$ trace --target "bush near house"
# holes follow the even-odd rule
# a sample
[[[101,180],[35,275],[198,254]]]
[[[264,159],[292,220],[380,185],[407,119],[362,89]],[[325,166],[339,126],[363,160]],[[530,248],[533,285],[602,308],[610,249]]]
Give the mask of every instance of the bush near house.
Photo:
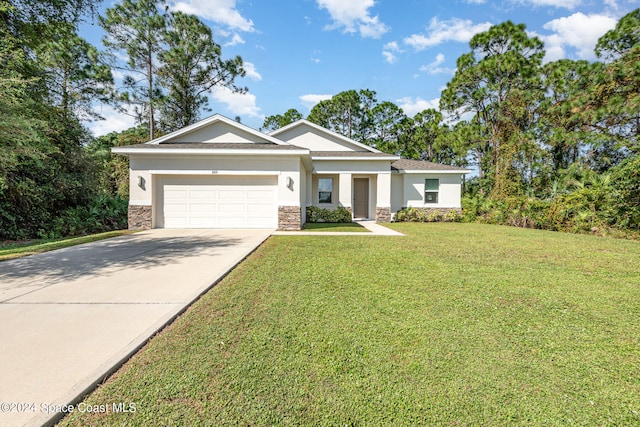
[[[436,209],[414,208],[404,208],[397,212],[394,221],[397,222],[460,222],[462,219],[462,215],[458,210],[452,209],[441,209],[443,210]]]
[[[100,195],[91,200],[87,206],[80,205],[68,208],[61,212],[53,221],[52,226],[48,231],[40,230],[39,235],[43,238],[58,238],[70,236],[77,236],[116,230],[127,229],[127,223],[128,200],[118,195],[114,196],[108,195]]]
[[[474,222],[575,233],[613,236],[636,239],[640,237],[636,216],[636,211],[632,209],[625,210],[620,208],[624,201],[620,201],[618,193],[614,192],[609,193],[597,191],[589,188],[582,188],[567,194],[562,194],[551,200],[542,200],[532,197],[513,197],[502,200],[496,200],[477,195],[473,197],[464,197],[462,201],[463,209],[463,218],[465,222]]]
[[[310,223],[318,223],[322,222],[333,223],[352,223],[352,216],[350,211],[342,206],[335,209],[317,208],[319,207],[311,206],[307,208],[306,215],[306,221]]]

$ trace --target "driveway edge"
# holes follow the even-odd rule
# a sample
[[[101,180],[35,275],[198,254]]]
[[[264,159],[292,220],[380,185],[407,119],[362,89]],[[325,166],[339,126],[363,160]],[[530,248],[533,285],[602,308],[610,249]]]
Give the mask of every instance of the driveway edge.
[[[204,295],[213,288],[241,263],[263,245],[270,235],[266,233],[264,238],[240,258],[231,262],[217,278],[207,287],[193,296],[189,302],[167,318],[160,320],[131,342],[125,349],[126,354],[122,356],[117,356],[102,365],[91,374],[88,378],[98,377],[87,385],[78,383],[69,394],[69,399],[61,399],[52,405],[76,405],[97,388],[101,384],[105,382],[153,338],[171,324]],[[51,427],[61,421],[68,413],[57,413],[52,415],[42,414],[29,420],[25,426],[30,427]]]

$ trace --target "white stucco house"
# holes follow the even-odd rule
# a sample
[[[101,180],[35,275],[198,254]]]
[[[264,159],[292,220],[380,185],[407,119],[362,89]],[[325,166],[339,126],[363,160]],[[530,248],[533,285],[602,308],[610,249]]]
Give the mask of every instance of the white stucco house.
[[[389,222],[402,207],[414,207],[443,210],[460,209],[462,177],[470,170],[427,162],[402,159],[344,137],[305,120],[301,120],[267,134],[220,115],[214,115],[197,123],[161,137],[147,143],[113,148],[112,152],[128,156],[130,161],[129,229],[165,228],[256,228],[291,230],[300,229],[306,221],[306,208],[310,206],[333,209],[343,207],[351,211],[354,218],[374,219],[379,222]]]

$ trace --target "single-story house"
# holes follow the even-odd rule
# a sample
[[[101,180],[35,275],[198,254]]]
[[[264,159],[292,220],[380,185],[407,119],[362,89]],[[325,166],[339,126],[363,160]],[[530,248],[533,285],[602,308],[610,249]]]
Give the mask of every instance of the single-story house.
[[[403,206],[443,210],[460,209],[462,178],[470,170],[422,161],[401,159],[345,137],[305,120],[299,120],[267,135],[238,122],[217,114],[199,122],[146,143],[113,148],[112,152],[128,156],[130,161],[129,229],[167,228],[256,228],[290,230],[300,229],[306,221],[306,208],[310,206],[333,209],[343,207],[351,211],[354,219],[365,218],[387,223]]]

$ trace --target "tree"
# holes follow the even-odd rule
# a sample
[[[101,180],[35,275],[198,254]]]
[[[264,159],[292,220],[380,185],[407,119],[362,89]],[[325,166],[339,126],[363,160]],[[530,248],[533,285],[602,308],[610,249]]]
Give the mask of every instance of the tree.
[[[375,91],[364,89],[359,91],[351,90],[342,92],[334,96],[328,100],[324,100],[315,105],[308,116],[308,120],[319,125],[344,136],[365,144],[372,131],[371,120],[372,110],[377,102]]]
[[[475,165],[478,169],[478,177],[483,185],[487,182],[486,170],[492,170],[488,165],[490,157],[488,154],[490,151],[490,142],[485,128],[475,118],[470,121],[460,121],[443,133],[437,136],[434,144],[438,162],[460,166]]]
[[[224,86],[237,93],[244,93],[248,89],[238,87],[233,81],[238,77],[242,77],[246,74],[241,56],[226,60],[221,59],[221,47],[213,41],[211,30],[195,16],[173,11],[168,17],[166,30],[163,36],[167,48],[159,53],[160,66],[158,70],[159,83],[167,92],[160,107],[163,125],[166,131],[172,131],[197,122],[200,117],[200,110],[209,102],[206,93],[214,86]]]
[[[55,40],[57,35],[72,29],[79,19],[79,12],[72,8],[79,4],[92,5],[96,2],[46,1],[39,2],[24,1],[12,3],[0,2],[0,231],[0,237],[13,239],[47,235],[54,219],[65,209],[87,201],[94,189],[91,163],[83,153],[83,145],[88,135],[71,108],[67,117],[63,117],[52,101],[57,98],[50,93],[56,88],[49,89],[49,68],[36,59],[36,53],[40,53],[48,40]]]
[[[517,25],[507,21],[473,37],[470,42],[471,52],[463,55],[457,60],[457,70],[452,80],[448,84],[441,97],[441,109],[459,117],[466,113],[472,114],[488,137],[491,149],[492,160],[490,164],[494,178],[493,194],[499,198],[519,192],[523,177],[517,168],[522,150],[533,145],[533,136],[529,133],[533,117],[532,112],[542,95],[539,79],[539,71],[544,54],[543,43],[537,38],[528,36],[523,24]]]
[[[97,49],[78,36],[73,28],[67,26],[62,28],[53,39],[45,41],[35,49],[37,61],[44,71],[43,75],[47,89],[46,97],[49,104],[60,110],[62,117],[68,118],[73,116],[85,120],[98,117],[94,110],[95,101],[105,102],[109,101],[112,95],[112,89],[113,79],[110,67],[101,63]]]
[[[614,61],[628,54],[640,45],[640,9],[636,9],[620,19],[614,29],[609,31],[599,39],[595,49],[596,55],[600,58],[604,58],[605,60]]]
[[[617,142],[618,154],[623,158],[631,151],[640,152],[640,66],[640,8],[621,18],[616,27],[600,38],[596,47],[596,52],[599,57],[604,57],[610,60],[599,73],[594,76],[593,89],[582,95],[594,107],[587,111],[591,126],[596,130],[608,136]]]
[[[300,112],[295,109],[289,109],[282,115],[274,115],[266,117],[263,123],[261,130],[265,132],[270,132],[274,131],[294,122],[304,118]]]
[[[442,123],[443,119],[442,113],[434,109],[427,109],[414,115],[414,124],[415,130],[414,134],[415,146],[417,149],[418,158],[429,161],[438,161],[439,157],[436,152],[436,141],[449,129]]]
[[[407,117],[404,113],[401,108],[390,102],[386,101],[374,106],[371,110],[371,116],[370,120],[371,126],[370,137],[364,142],[384,152],[395,154],[401,152],[399,137],[402,127],[403,122]]]
[[[164,5],[164,0],[124,0],[122,3],[106,10],[106,17],[99,16],[99,22],[107,34],[103,39],[104,44],[113,57],[120,52],[126,53],[127,61],[124,66],[113,66],[129,73],[124,79],[125,92],[123,92],[121,101],[133,106],[135,116],[141,123],[145,114],[148,122],[150,140],[155,138],[155,113],[162,95],[156,77],[159,68],[158,57],[162,50],[162,37],[166,24],[166,16],[157,8]]]
[[[21,40],[24,46],[33,47],[45,39],[49,29],[53,28],[59,24],[76,26],[86,15],[94,16],[102,0],[0,0],[0,19],[4,24],[5,29]]]
[[[139,144],[146,142],[147,130],[142,126],[138,126],[119,132],[113,132],[95,139],[88,144],[87,149],[90,154],[96,161],[98,178],[102,192],[111,195],[117,195],[125,199],[129,197],[129,160],[123,156],[111,154],[111,147]]]
[[[576,162],[584,152],[590,134],[588,125],[584,120],[582,112],[586,108],[581,99],[583,92],[590,90],[591,77],[597,66],[584,61],[560,60],[546,64],[543,68],[542,73],[545,90],[545,98],[540,104],[538,112],[537,131],[538,139],[548,147],[551,163],[551,172],[555,174],[559,170],[567,168],[571,164]]]

